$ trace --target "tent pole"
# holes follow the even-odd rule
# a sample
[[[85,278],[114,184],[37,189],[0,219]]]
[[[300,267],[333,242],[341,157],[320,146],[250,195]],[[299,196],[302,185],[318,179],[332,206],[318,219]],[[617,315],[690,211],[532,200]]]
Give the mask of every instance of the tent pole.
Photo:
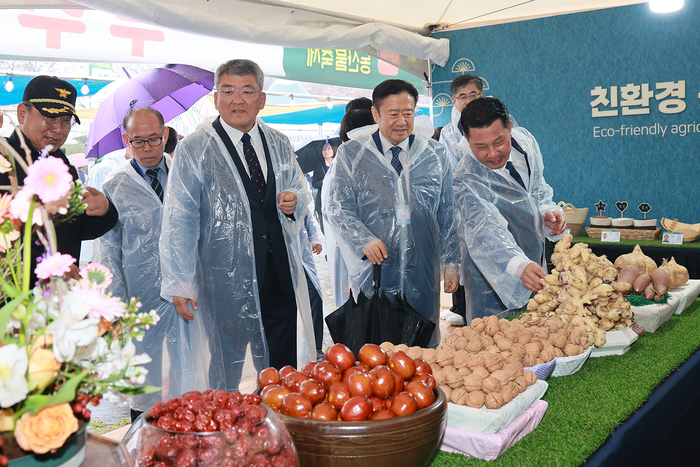
[[[434,123],[433,107],[432,78],[431,59],[428,59],[427,62],[427,79],[428,83],[427,85],[428,91],[428,95],[430,106],[429,105],[430,113],[430,120]]]

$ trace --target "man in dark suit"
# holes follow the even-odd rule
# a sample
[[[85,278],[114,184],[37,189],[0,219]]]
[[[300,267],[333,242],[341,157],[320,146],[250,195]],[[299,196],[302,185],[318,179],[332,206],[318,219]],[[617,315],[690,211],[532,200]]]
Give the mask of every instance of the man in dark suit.
[[[48,155],[62,160],[68,167],[73,180],[78,180],[77,171],[69,162],[61,146],[65,143],[73,124],[80,122],[75,110],[77,91],[71,84],[59,78],[41,75],[30,81],[24,91],[22,103],[18,104],[17,113],[20,131],[15,130],[6,141],[24,158],[26,153],[22,146],[21,135],[34,162],[39,158],[42,150],[49,148]],[[81,241],[95,239],[107,232],[116,224],[118,217],[117,209],[101,192],[91,187],[87,187],[82,200],[88,205],[84,214],[77,217],[72,222],[63,222],[55,226],[58,249],[61,253],[70,255],[77,260],[80,256]],[[20,165],[16,164],[16,181],[19,186],[23,185],[26,174]],[[11,183],[10,173],[1,173],[0,184],[6,191]],[[74,263],[68,276],[79,279],[78,268]],[[42,253],[41,248],[33,245],[32,261]]]
[[[255,119],[265,103],[264,77],[258,65],[248,60],[232,60],[220,66],[215,75],[216,88],[215,105],[220,114],[213,122],[201,125],[196,132],[179,143],[164,202],[164,222],[160,245],[163,277],[162,296],[172,300],[179,314],[188,320],[202,319],[211,360],[209,368],[209,387],[238,389],[249,344],[254,365],[258,369],[267,364],[278,368],[297,364],[297,310],[299,310],[307,343],[305,359],[315,359],[313,332],[302,262],[293,241],[302,226],[310,195],[302,186],[302,174],[297,165],[291,144],[286,136]]]

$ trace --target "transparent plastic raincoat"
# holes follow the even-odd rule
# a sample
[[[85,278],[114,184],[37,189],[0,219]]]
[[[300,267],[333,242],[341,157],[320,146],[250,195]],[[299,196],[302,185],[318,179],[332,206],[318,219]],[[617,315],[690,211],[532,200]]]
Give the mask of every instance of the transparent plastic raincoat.
[[[158,246],[163,213],[162,204],[150,185],[138,174],[129,161],[123,161],[121,165],[113,170],[102,186],[103,193],[112,201],[119,213],[119,220],[116,226],[94,242],[94,260],[106,266],[112,271],[113,279],[107,290],[127,303],[131,297],[138,297],[142,304],[142,311],[156,310],[161,318],[158,324],[146,331],[143,342],[135,342],[138,353],[145,352],[153,359],[148,365],[147,384],[160,387],[168,376],[168,383],[162,392],[134,396],[132,407],[143,412],[158,400],[167,400],[193,389],[206,389],[206,379],[204,373],[195,374],[195,364],[191,358],[187,323],[177,313],[173,305],[160,297],[161,277]],[[168,365],[163,366],[163,347],[167,350]],[[171,164],[170,156],[164,155],[167,166]]]
[[[562,211],[552,200],[553,190],[543,179],[543,161],[537,140],[523,127],[512,128],[511,135],[526,153],[531,172],[528,190],[523,189],[514,179],[491,169],[476,160],[465,138],[457,147],[466,153],[461,159],[456,170],[453,183],[456,205],[460,218],[459,236],[463,247],[463,282],[467,291],[467,324],[473,319],[523,307],[533,292],[526,288],[514,272],[507,268],[514,258],[532,261],[545,267],[544,241],[549,232],[544,223],[544,213],[551,211]],[[511,146],[511,154],[517,150]]]
[[[321,298],[323,294],[316,268],[310,241],[313,238],[318,239],[320,243],[324,244],[324,236],[319,223],[315,216],[315,212],[312,204],[304,217],[304,226],[295,240],[300,252],[304,267],[308,275]]]
[[[330,185],[324,193],[325,218],[331,227],[348,269],[351,289],[356,296],[361,290],[368,296],[372,295],[372,263],[362,260],[365,245],[377,239],[381,240],[387,248],[388,257],[382,264],[381,286],[391,301],[397,293],[405,294],[409,302],[420,314],[436,323],[439,318],[440,281],[442,277],[442,265],[457,265],[460,261],[451,183],[452,170],[441,144],[431,139],[416,137],[409,150],[409,163],[400,177],[377,147],[371,133],[364,132],[340,146],[335,160],[330,169]],[[396,207],[408,205],[410,210],[410,224],[398,225]],[[439,334],[436,327],[435,340]]]
[[[453,105],[451,113],[451,121],[442,128],[440,135],[439,142],[444,145],[446,153],[452,166],[453,170],[456,170],[457,165],[464,153],[457,148],[456,147],[463,136],[459,128],[459,124],[461,113]]]
[[[269,365],[269,355],[261,318],[256,273],[250,208],[245,189],[230,154],[210,122],[199,125],[196,131],[178,144],[164,200],[164,219],[160,245],[163,278],[161,294],[170,302],[175,295],[190,298],[198,301],[198,310],[190,310],[195,315],[194,320],[202,320],[207,330],[209,361],[209,387],[230,390],[255,388],[257,371]],[[296,194],[297,203],[293,222],[277,209],[285,240],[297,304],[298,328],[288,330],[297,333],[298,363],[315,360],[314,340],[305,275],[299,252],[293,240],[299,234],[311,196],[302,186],[303,175],[298,167],[292,147],[287,137],[258,120],[258,125],[265,137],[271,158],[277,193],[287,190]],[[246,365],[246,347],[249,342],[252,365]]]

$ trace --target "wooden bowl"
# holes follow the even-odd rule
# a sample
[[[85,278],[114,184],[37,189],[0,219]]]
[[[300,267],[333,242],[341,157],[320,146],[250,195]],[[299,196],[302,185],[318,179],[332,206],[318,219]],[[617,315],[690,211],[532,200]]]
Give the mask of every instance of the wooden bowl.
[[[301,466],[308,467],[424,467],[429,463],[443,436],[446,425],[447,401],[442,390],[435,389],[436,401],[430,406],[411,415],[382,420],[355,422],[328,422],[304,419],[279,414],[279,418],[284,422],[294,441]]]

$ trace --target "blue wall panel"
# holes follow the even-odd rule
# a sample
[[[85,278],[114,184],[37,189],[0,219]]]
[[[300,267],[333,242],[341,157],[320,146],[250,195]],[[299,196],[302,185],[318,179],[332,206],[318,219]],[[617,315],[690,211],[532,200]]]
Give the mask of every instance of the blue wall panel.
[[[484,93],[503,100],[520,125],[528,129],[538,140],[545,160],[545,178],[554,189],[554,201],[564,200],[595,213],[594,203],[601,199],[608,204],[606,215],[620,217],[614,206],[616,201],[627,201],[629,205],[624,217],[642,218],[636,206],[648,202],[653,208],[649,218],[676,218],[685,223],[700,223],[698,178],[700,170],[700,9],[697,1],[687,0],[684,8],[676,13],[661,15],[650,12],[648,4],[642,4],[437,34],[451,40],[451,59],[445,67],[435,67],[433,74],[433,101],[436,127],[448,123],[451,109],[450,82],[464,72],[481,76],[488,83]],[[628,107],[648,114],[623,115],[622,88],[629,84],[640,86],[647,84],[652,95],[646,105]],[[617,104],[597,105],[599,111],[617,111],[617,116],[593,117],[592,103],[597,99],[591,92],[597,87],[605,88],[608,100],[616,86]],[[657,89],[658,83],[685,81],[685,97],[680,99],[670,96],[657,100],[663,89]],[[679,114],[661,110],[670,99],[680,100],[685,109]]]

